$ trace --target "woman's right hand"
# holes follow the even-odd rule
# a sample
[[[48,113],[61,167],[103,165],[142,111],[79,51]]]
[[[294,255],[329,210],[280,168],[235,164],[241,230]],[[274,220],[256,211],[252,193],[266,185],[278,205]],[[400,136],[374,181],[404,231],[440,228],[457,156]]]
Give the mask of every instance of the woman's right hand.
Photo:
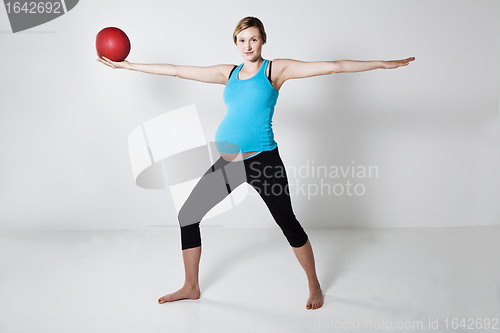
[[[124,60],[120,62],[116,62],[106,58],[104,56],[101,58],[99,58],[96,60],[114,69],[120,68],[125,69],[130,69],[130,64],[128,61]]]

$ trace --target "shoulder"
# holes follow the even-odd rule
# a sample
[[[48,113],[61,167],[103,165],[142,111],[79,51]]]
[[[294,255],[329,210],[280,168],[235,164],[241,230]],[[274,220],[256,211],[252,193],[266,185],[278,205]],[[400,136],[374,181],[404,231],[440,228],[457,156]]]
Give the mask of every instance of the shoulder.
[[[238,65],[232,64],[219,64],[221,65],[217,65],[213,66],[213,68],[218,70],[224,77],[224,84],[226,83],[229,78],[230,74],[238,67]]]
[[[224,72],[229,72],[233,70],[233,68],[239,67],[237,66],[239,65],[231,64],[220,64],[222,65],[218,65],[212,66],[218,69],[219,71]]]
[[[272,62],[273,69],[284,68],[285,68],[291,64],[296,60],[292,60],[294,59],[276,58],[278,59],[269,60],[269,62]]]
[[[273,68],[285,68],[289,66],[291,66],[296,63],[297,63],[301,62],[293,59],[283,58],[278,58],[273,60],[272,59],[272,64]]]
[[[273,60],[272,61],[272,67],[273,77],[284,79],[287,73],[292,69],[298,64],[302,63],[301,61],[293,60],[295,59],[283,58],[278,58]]]
[[[272,68],[271,73],[271,80],[273,85],[278,92],[283,84],[287,79],[286,74],[288,68],[293,65],[296,60],[283,58],[276,58],[278,59],[268,60],[271,64]],[[266,74],[269,74],[269,65]]]
[[[334,61],[314,61],[310,62],[302,61],[291,59],[275,59],[278,73],[280,77],[283,82],[292,79],[305,78],[314,76],[330,74],[334,73],[339,72],[337,63]],[[274,70],[274,63],[273,68]]]
[[[288,72],[291,68],[292,69],[298,64],[302,63],[303,62],[297,60],[286,58],[278,58],[273,60],[272,61],[272,71],[278,76],[282,76],[284,72]]]

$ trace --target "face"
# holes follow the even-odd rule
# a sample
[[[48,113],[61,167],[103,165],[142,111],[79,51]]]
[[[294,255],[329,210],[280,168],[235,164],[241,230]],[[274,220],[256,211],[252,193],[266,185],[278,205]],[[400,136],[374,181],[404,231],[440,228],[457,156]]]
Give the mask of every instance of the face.
[[[261,48],[264,43],[261,37],[259,29],[256,27],[249,27],[249,28],[242,30],[237,36],[236,42],[241,55],[246,60],[253,61],[257,60],[261,58]]]

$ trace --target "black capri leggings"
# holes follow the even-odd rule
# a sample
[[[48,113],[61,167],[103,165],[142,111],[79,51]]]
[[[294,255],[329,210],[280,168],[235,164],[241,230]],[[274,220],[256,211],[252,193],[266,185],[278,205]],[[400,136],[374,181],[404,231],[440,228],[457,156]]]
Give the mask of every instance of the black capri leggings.
[[[204,215],[240,185],[245,182],[249,183],[260,195],[266,204],[276,222],[280,227],[292,247],[302,247],[307,241],[308,237],[293,213],[289,192],[289,187],[285,169],[277,148],[270,151],[264,151],[250,158],[234,162],[228,162],[221,157],[210,167],[197,184],[179,212],[178,216],[181,229],[181,238],[182,250],[202,245],[199,225]]]

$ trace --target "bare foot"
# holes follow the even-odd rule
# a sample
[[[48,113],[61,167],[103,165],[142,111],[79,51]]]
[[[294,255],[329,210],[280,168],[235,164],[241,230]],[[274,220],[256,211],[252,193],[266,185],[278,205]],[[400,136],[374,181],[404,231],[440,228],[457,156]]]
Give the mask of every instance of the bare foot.
[[[188,286],[184,285],[182,288],[175,292],[164,296],[158,299],[158,303],[161,304],[167,302],[171,302],[183,299],[199,299],[201,294],[198,286]]]
[[[324,300],[323,301],[323,296],[321,288],[318,286],[319,287],[310,288],[310,296],[307,302],[306,309],[317,309],[321,307],[322,307]]]

